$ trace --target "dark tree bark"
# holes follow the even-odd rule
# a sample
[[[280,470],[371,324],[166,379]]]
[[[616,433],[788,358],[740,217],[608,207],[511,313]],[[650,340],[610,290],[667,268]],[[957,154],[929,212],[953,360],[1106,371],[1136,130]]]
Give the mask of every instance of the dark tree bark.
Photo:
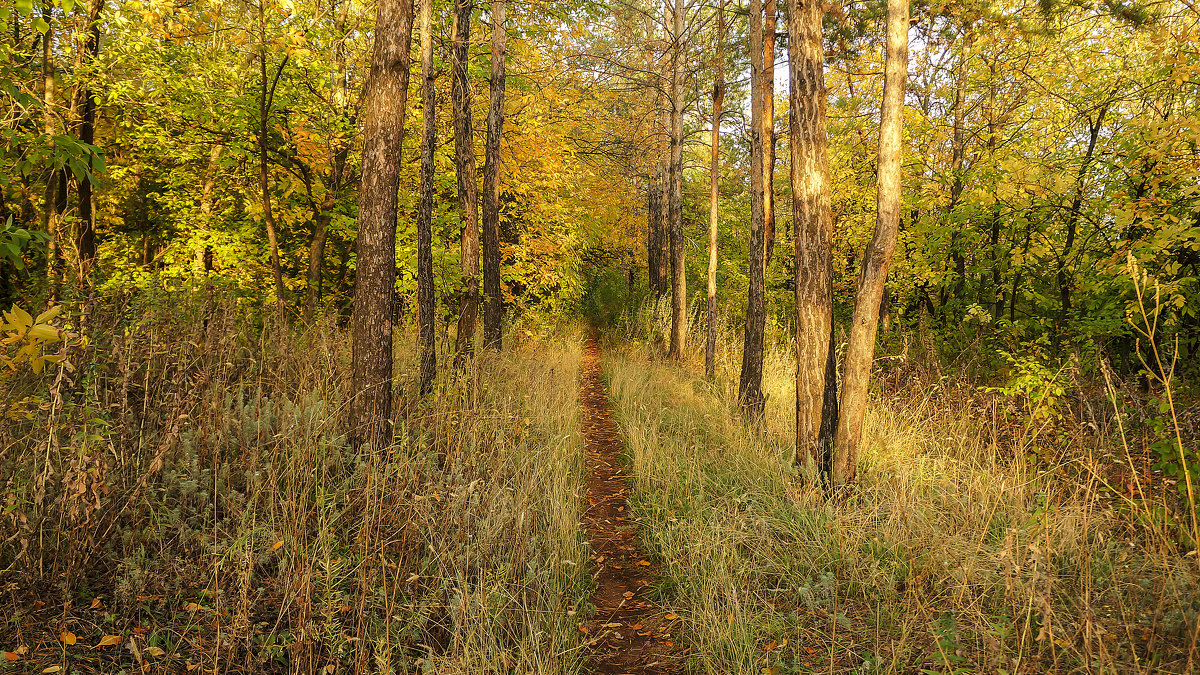
[[[879,311],[891,259],[897,241],[902,204],[901,198],[902,121],[908,58],[909,0],[887,0],[885,78],[881,115],[877,178],[877,221],[874,235],[865,252],[847,348],[831,477],[834,487],[850,483],[855,476],[865,414],[870,372],[873,363]]]
[[[742,362],[739,383],[739,401],[748,419],[757,421],[763,413],[765,402],[761,387],[765,326],[765,216],[766,210],[765,161],[763,131],[766,127],[763,120],[764,114],[764,40],[763,6],[761,0],[750,0],[749,30],[751,73],[750,173],[751,177],[747,310]]]
[[[95,210],[92,178],[79,181],[78,201],[79,219],[76,240],[78,255],[78,282],[81,287],[88,285],[96,257]],[[86,35],[79,59],[79,70],[88,74],[98,55],[100,42],[99,16],[104,4],[103,0],[91,0],[86,13]],[[82,142],[90,145],[94,144],[96,101],[90,86],[85,83],[77,93],[75,104],[79,121],[79,137]]]
[[[392,346],[392,313],[395,284],[395,239],[400,158],[403,141],[410,59],[409,52],[413,19],[413,0],[379,0],[370,72],[365,87],[361,111],[363,123],[362,179],[359,198],[359,223],[354,297],[351,398],[349,413],[349,439],[354,448],[366,442],[376,451],[391,442]]]
[[[685,258],[682,224],[682,205],[683,129],[682,125],[683,91],[682,52],[684,17],[683,0],[674,0],[673,19],[670,94],[671,115],[669,183],[669,240],[671,275],[672,306],[671,336],[668,357],[675,360],[681,359],[686,341],[687,311],[686,293]]]
[[[468,78],[468,57],[471,18],[475,0],[456,0],[452,34],[452,100],[456,173],[459,203],[462,214],[462,231],[460,245],[461,274],[464,286],[456,340],[456,367],[460,367],[473,354],[479,301],[480,245],[477,178],[472,123],[472,108],[470,84]]]
[[[708,263],[707,329],[705,351],[705,376],[711,382],[715,377],[716,309],[716,277],[718,262],[719,188],[719,150],[721,115],[725,92],[723,48],[725,29],[724,0],[718,0],[717,14],[718,22],[718,34],[716,46],[716,71],[712,99],[710,178],[710,209]]]
[[[832,314],[832,266],[831,253],[833,229],[831,212],[826,120],[826,91],[823,75],[822,10],[818,0],[788,0],[789,33],[790,101],[789,127],[790,133],[791,181],[795,229],[796,379],[796,419],[797,463],[817,473],[820,467],[818,441],[825,398],[827,362],[829,358]]]
[[[1074,282],[1069,265],[1069,258],[1073,250],[1082,206],[1087,174],[1093,159],[1099,136],[1110,102],[1105,102],[1100,107],[1094,120],[1089,114],[1087,119],[1089,136],[1086,152],[1077,173],[1075,191],[1067,217],[1067,232],[1062,253],[1057,263],[1056,279],[1060,295],[1060,310],[1056,340],[1066,331],[1071,311],[1071,291]]]
[[[649,177],[647,192],[647,265],[648,287],[658,297],[664,296],[667,290],[665,221],[663,205],[663,190],[661,173]]]
[[[198,274],[202,272],[206,274],[213,270],[213,258],[210,237],[212,222],[212,215],[215,203],[215,186],[219,167],[218,163],[223,152],[223,146],[215,143],[210,148],[210,154],[200,198],[200,227],[203,233],[203,242],[197,246],[194,252],[194,268]]]
[[[423,96],[423,131],[420,194],[417,221],[417,274],[418,318],[420,341],[420,391],[423,396],[431,392],[436,374],[435,323],[435,302],[431,228],[434,190],[435,154],[437,140],[435,72],[433,67],[432,0],[421,0],[421,45]]]
[[[485,300],[484,315],[484,347],[500,351],[502,347],[503,299],[501,280],[499,239],[500,201],[500,156],[504,118],[506,40],[505,0],[493,0],[491,8],[492,35],[490,81],[490,103],[488,115],[483,184],[483,280]]]

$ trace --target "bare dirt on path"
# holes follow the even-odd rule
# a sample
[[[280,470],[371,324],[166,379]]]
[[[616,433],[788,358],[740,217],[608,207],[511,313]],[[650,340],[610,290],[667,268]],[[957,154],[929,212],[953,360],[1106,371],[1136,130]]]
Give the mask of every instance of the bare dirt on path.
[[[586,455],[588,509],[584,519],[596,569],[597,589],[591,600],[597,609],[594,620],[579,627],[591,638],[593,667],[597,673],[638,675],[643,674],[673,675],[684,672],[681,656],[672,636],[672,622],[678,618],[651,603],[650,594],[658,578],[658,566],[643,555],[638,543],[637,525],[629,516],[625,467],[621,457],[622,447],[617,426],[610,413],[607,392],[600,374],[600,353],[594,334],[584,351],[581,387],[584,444]]]

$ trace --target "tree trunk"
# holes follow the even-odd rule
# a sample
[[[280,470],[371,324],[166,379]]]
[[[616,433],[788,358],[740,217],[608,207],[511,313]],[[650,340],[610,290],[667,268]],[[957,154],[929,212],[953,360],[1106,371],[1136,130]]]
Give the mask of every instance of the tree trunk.
[[[261,2],[258,8],[260,36],[259,53],[261,87],[259,99],[260,122],[258,135],[259,167],[259,179],[264,221],[267,231],[270,250],[272,270],[276,291],[276,305],[281,311],[286,301],[286,290],[283,281],[276,224],[273,214],[269,188],[268,155],[268,135],[269,113],[273,98],[275,86],[286,63],[287,57],[281,62],[274,76],[274,84],[268,85],[267,62],[265,5]]]
[[[334,142],[332,164],[326,186],[326,195],[320,212],[314,219],[314,228],[311,241],[304,310],[304,321],[311,321],[321,298],[326,245],[328,238],[328,226],[342,190],[346,163],[350,147],[348,135],[339,134]],[[334,48],[334,56],[336,72],[332,87],[333,105],[343,129],[354,127],[353,121],[349,119],[348,74],[346,49],[345,45],[347,33],[348,0],[343,0],[338,4],[334,26],[337,42]]]
[[[716,66],[712,103],[711,155],[710,162],[710,209],[707,288],[707,330],[705,352],[705,377],[710,381],[715,379],[716,308],[716,275],[718,263],[717,255],[719,214],[719,150],[721,115],[725,92],[723,51],[722,51],[725,34],[724,0],[719,0],[717,9],[718,27]]]
[[[648,287],[658,298],[666,293],[665,246],[665,219],[663,211],[663,190],[661,173],[656,173],[648,178],[647,199],[647,265]]]
[[[826,127],[826,91],[823,75],[822,10],[818,0],[788,0],[789,33],[790,99],[789,129],[790,135],[791,183],[795,229],[796,379],[796,421],[797,463],[814,473],[819,470],[818,441],[825,398],[827,362],[830,356],[832,308],[832,224]]]
[[[309,249],[309,258],[306,279],[306,294],[303,312],[303,320],[310,323],[313,319],[319,298],[323,264],[324,260],[328,229],[335,203],[333,190],[328,188],[324,199],[314,215],[313,222],[313,231]]]
[[[761,417],[765,404],[761,386],[765,325],[764,257],[765,253],[765,146],[762,137],[764,127],[764,94],[762,90],[764,82],[763,8],[761,0],[750,0],[749,19],[751,106],[750,145],[750,211],[747,309],[742,361],[739,383],[739,401],[748,419],[755,420]]]
[[[1087,172],[1093,159],[1101,128],[1110,102],[1105,102],[1100,108],[1094,123],[1089,114],[1088,123],[1089,140],[1085,155],[1077,172],[1075,191],[1068,215],[1066,238],[1061,256],[1058,262],[1056,273],[1056,279],[1060,294],[1060,314],[1058,318],[1058,329],[1055,339],[1057,340],[1066,330],[1071,308],[1071,292],[1073,281],[1068,260],[1074,248],[1078,222],[1082,206]]]
[[[79,219],[76,240],[78,255],[78,283],[82,287],[88,284],[96,257],[95,215],[92,177],[79,181],[78,203]],[[99,51],[99,15],[104,5],[103,0],[91,0],[86,15],[86,36],[79,58],[80,68],[88,77]],[[75,102],[79,119],[79,139],[89,145],[94,145],[96,102],[90,87],[84,84]]]
[[[901,209],[902,120],[908,57],[909,0],[887,0],[885,78],[881,115],[877,187],[877,221],[874,235],[865,252],[847,348],[831,479],[836,488],[854,480],[864,420],[870,372],[873,362],[879,310],[889,266],[897,240]]]
[[[500,183],[499,179],[500,157],[504,118],[506,40],[505,0],[493,0],[491,8],[492,36],[490,82],[490,103],[488,115],[483,184],[483,280],[485,300],[484,315],[484,347],[501,351],[502,345],[503,298],[501,280],[499,239]]]
[[[472,123],[472,108],[470,84],[468,78],[468,64],[471,17],[475,0],[456,0],[452,36],[452,99],[456,172],[459,202],[462,215],[462,230],[460,246],[461,275],[464,286],[456,340],[456,367],[460,367],[473,353],[479,301],[480,244],[477,181]]]
[[[681,359],[686,340],[687,314],[684,242],[682,228],[682,119],[683,97],[682,51],[684,16],[683,0],[674,0],[673,19],[670,94],[671,116],[669,181],[669,240],[671,275],[672,306],[671,336],[668,357],[675,360]]]
[[[763,220],[764,252],[763,261],[765,285],[765,271],[772,258],[775,239],[775,218],[773,194],[773,179],[775,164],[774,103],[774,72],[777,18],[777,0],[766,0],[764,7],[763,38],[763,55],[760,91],[762,96],[760,141],[763,147]]]
[[[395,239],[399,174],[409,73],[409,54],[413,17],[412,0],[379,0],[370,72],[365,87],[361,111],[363,122],[362,176],[359,198],[359,220],[354,298],[351,397],[349,415],[349,438],[353,448],[368,442],[374,451],[391,442],[392,344],[392,313],[395,281]]]
[[[435,72],[433,67],[432,0],[421,0],[421,38],[423,101],[423,130],[420,193],[417,222],[417,276],[418,318],[420,342],[420,391],[422,396],[431,392],[436,374],[435,323],[435,300],[433,270],[431,227],[433,205],[436,143],[437,142]]]
[[[62,277],[62,248],[60,240],[60,221],[63,210],[59,208],[65,201],[65,172],[60,170],[49,170],[46,174],[46,187],[43,200],[43,229],[49,237],[47,244],[47,278],[50,291],[50,301],[58,298]],[[45,2],[40,13],[48,27],[42,38],[43,128],[48,141],[58,132],[58,125],[54,113],[56,98],[55,68],[52,49],[54,28],[51,3]]]
[[[204,233],[203,240],[194,252],[194,268],[197,273],[207,273],[212,271],[211,225],[214,202],[215,185],[218,171],[218,163],[223,150],[223,146],[215,143],[210,147],[210,155],[203,184],[201,189],[200,210],[200,227]]]

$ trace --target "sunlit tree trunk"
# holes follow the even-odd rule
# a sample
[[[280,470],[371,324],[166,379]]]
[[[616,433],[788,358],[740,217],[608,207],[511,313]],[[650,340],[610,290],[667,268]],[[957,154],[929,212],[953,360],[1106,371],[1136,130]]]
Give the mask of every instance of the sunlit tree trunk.
[[[885,78],[881,114],[877,177],[877,220],[874,234],[865,251],[847,347],[831,478],[834,486],[844,485],[854,479],[865,414],[870,372],[873,363],[879,311],[890,263],[896,244],[901,214],[902,122],[908,58],[909,0],[887,0]]]
[[[774,70],[777,22],[777,0],[767,0],[764,4],[763,37],[763,55],[760,91],[762,97],[760,141],[762,145],[763,194],[763,222],[764,252],[763,261],[765,285],[765,270],[771,261],[775,241],[774,170],[776,161],[774,125]]]
[[[456,174],[460,209],[462,213],[462,231],[460,243],[460,269],[464,286],[456,340],[456,366],[461,366],[473,353],[479,301],[480,245],[477,178],[472,125],[472,98],[468,74],[468,57],[471,17],[474,6],[473,0],[456,0],[452,34],[452,69],[451,78]]]
[[[432,14],[432,0],[421,0],[421,24],[420,28],[423,96],[423,130],[419,201],[417,221],[417,278],[418,318],[420,341],[420,391],[423,396],[432,390],[436,372],[435,325],[435,302],[431,231],[434,189],[435,155],[437,139],[435,73],[433,65]]]
[[[672,300],[671,337],[668,356],[677,360],[682,357],[686,341],[687,311],[686,293],[685,258],[682,224],[682,157],[683,129],[682,125],[683,91],[682,53],[684,16],[683,0],[674,0],[670,90],[671,119],[670,140],[669,195],[669,240]]]
[[[493,0],[491,8],[492,35],[490,81],[490,103],[487,122],[483,187],[483,281],[485,298],[484,317],[484,346],[499,351],[502,347],[503,303],[500,264],[499,231],[500,209],[500,158],[504,119],[506,39],[505,0]]]
[[[815,472],[820,466],[819,437],[826,393],[826,372],[831,351],[832,287],[831,251],[833,230],[831,213],[826,121],[826,90],[823,76],[822,11],[818,0],[788,0],[789,32],[790,112],[789,116],[791,177],[795,229],[796,379],[796,425],[797,463]]]
[[[764,127],[764,97],[762,89],[765,81],[763,75],[764,39],[763,7],[761,0],[750,0],[749,34],[751,120],[750,127],[750,211],[747,307],[742,361],[739,382],[739,401],[749,419],[761,418],[765,402],[761,388],[765,325],[765,289],[764,285],[765,227],[765,145],[762,138]]]
[[[352,447],[367,443],[374,449],[379,449],[391,441],[392,345],[392,317],[395,277],[395,239],[399,174],[410,63],[409,49],[413,19],[413,0],[379,0],[371,65],[363,96],[361,115],[363,123],[362,176],[359,198],[359,219],[352,333],[352,376],[349,415],[349,436]]]
[[[60,226],[61,217],[66,205],[66,176],[63,170],[49,170],[46,174],[46,184],[43,203],[42,228],[49,236],[47,243],[47,279],[52,301],[58,297],[62,278],[62,248]],[[58,133],[58,123],[54,111],[57,104],[57,96],[53,55],[54,29],[55,25],[51,3],[47,2],[42,7],[41,17],[48,26],[42,37],[42,61],[43,129],[48,140]]]
[[[706,378],[711,381],[715,378],[716,312],[716,277],[718,261],[719,189],[719,150],[721,115],[725,92],[723,48],[725,29],[724,0],[719,0],[717,9],[718,25],[718,33],[716,45],[716,72],[714,82],[712,104],[710,176],[710,209],[707,282],[708,286],[707,319],[707,329],[705,351],[705,370]]]

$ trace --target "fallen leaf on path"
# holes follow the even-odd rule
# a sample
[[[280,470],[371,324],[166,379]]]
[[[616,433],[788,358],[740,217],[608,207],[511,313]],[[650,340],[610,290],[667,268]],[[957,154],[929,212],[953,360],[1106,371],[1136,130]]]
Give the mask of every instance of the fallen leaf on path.
[[[91,609],[97,609],[102,607],[102,601],[98,597],[92,599],[90,606]]]
[[[669,613],[664,615],[665,620],[674,620],[678,618],[678,615],[673,613]]]
[[[60,634],[60,640],[65,644],[69,645],[73,645],[77,643],[77,638],[75,634],[69,631],[65,631]]]
[[[277,551],[284,545],[284,541],[283,540],[279,540],[272,545],[272,552]]]
[[[19,659],[19,655],[15,652],[9,652],[5,651],[5,657],[6,661],[11,662],[15,661]]]
[[[622,626],[622,624],[618,622],[613,622],[611,623],[607,623],[603,624],[604,629],[605,628],[617,628]]]
[[[41,671],[43,673],[57,673],[61,671],[63,667],[55,665],[57,666],[50,666],[46,668]]]
[[[649,566],[651,563],[645,560],[641,560],[636,562],[636,565],[641,566]]]
[[[166,652],[162,649],[158,647],[154,646],[150,646],[145,649],[145,653],[153,657],[159,657],[163,656]]]
[[[632,599],[634,595],[634,593],[630,591],[626,591],[623,595],[626,599]]]

